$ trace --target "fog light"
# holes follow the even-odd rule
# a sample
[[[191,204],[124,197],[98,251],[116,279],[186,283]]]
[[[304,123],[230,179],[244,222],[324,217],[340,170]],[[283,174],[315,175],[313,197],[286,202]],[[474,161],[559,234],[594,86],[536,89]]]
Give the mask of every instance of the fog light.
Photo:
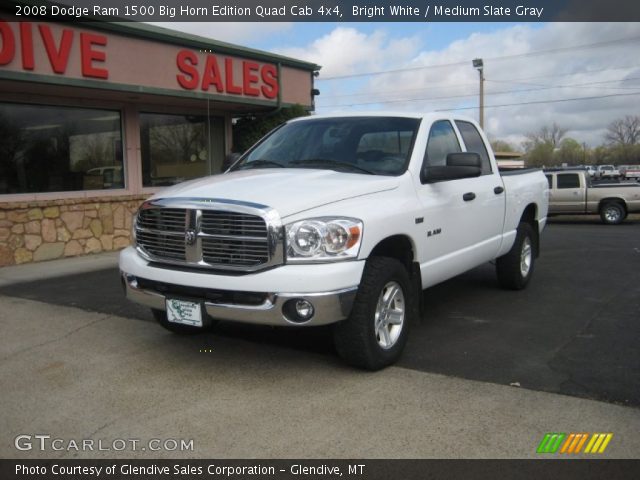
[[[305,299],[290,299],[283,306],[283,315],[290,321],[296,323],[302,323],[308,321],[313,317],[315,310],[311,302]]]
[[[313,316],[314,312],[314,308],[312,304],[306,300],[302,299],[296,301],[295,305],[296,313],[303,319],[308,320]]]

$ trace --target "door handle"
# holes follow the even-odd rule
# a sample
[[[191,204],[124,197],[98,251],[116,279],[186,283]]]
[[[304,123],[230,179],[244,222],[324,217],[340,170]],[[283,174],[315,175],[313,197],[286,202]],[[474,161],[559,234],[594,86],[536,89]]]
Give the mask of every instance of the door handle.
[[[494,193],[497,194],[502,194],[504,192],[504,188],[502,186],[498,186],[494,188]]]
[[[471,192],[470,192],[463,194],[463,200],[466,201],[471,201],[475,199],[476,197],[475,193]]]

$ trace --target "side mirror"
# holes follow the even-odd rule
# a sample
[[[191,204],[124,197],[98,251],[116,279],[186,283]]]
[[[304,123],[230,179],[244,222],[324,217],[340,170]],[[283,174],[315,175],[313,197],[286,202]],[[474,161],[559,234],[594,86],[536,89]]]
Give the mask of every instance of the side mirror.
[[[446,156],[446,166],[440,166],[426,167],[422,173],[422,179],[423,183],[432,183],[451,180],[477,177],[481,175],[482,171],[482,165],[480,157],[477,153],[469,152],[461,152],[457,153],[451,153]]]

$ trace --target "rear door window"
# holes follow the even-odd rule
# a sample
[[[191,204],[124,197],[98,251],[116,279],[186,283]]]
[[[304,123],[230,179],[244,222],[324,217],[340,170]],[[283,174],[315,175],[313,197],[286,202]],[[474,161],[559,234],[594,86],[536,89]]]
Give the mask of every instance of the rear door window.
[[[579,174],[558,174],[556,178],[557,186],[558,189],[580,188]]]

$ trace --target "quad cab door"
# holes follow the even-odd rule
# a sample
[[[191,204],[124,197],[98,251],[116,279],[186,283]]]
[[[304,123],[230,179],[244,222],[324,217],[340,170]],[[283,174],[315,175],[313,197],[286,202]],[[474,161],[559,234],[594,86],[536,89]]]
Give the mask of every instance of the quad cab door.
[[[559,173],[555,175],[555,185],[550,191],[550,200],[549,213],[561,213],[584,212],[586,205],[585,193],[586,189],[581,183],[580,174],[576,173]]]
[[[423,215],[415,220],[421,223],[424,228],[420,230],[419,252],[423,284],[424,288],[454,276],[495,258],[500,247],[504,223],[506,194],[501,177],[491,160],[483,139],[475,125],[466,121],[439,120],[432,124],[423,161],[423,171],[429,166],[445,166],[447,154],[465,151],[478,153],[482,162],[482,174],[477,177],[433,182],[421,175],[420,184],[417,188]]]

